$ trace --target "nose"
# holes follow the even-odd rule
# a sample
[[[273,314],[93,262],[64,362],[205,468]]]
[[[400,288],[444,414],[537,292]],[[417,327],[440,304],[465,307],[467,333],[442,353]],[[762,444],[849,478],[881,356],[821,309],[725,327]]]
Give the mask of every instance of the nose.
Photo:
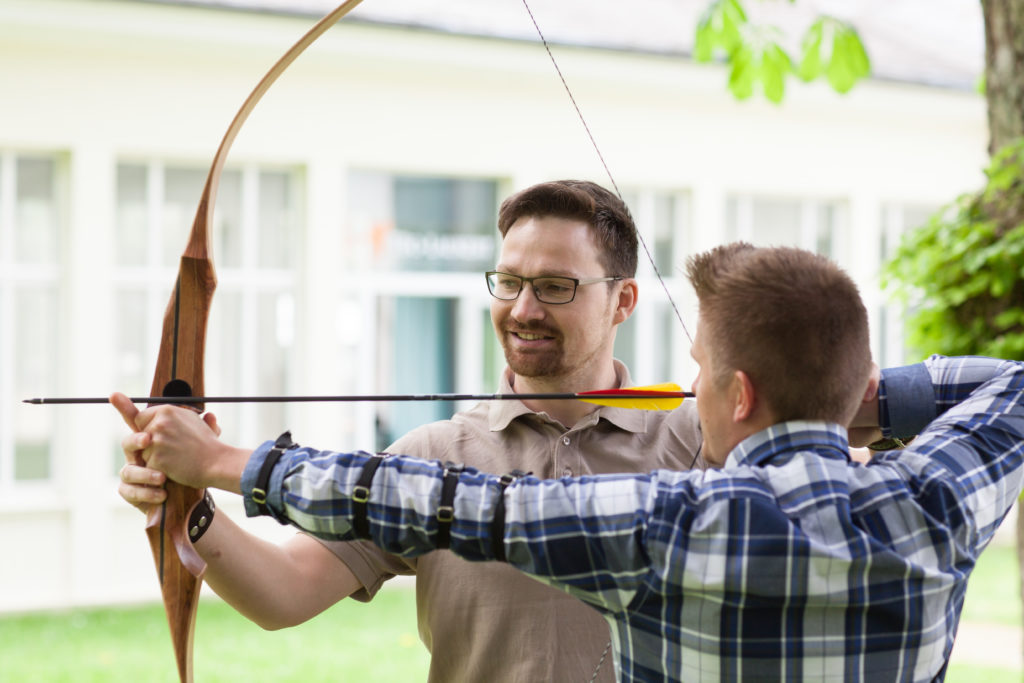
[[[531,283],[525,283],[518,297],[513,303],[511,314],[513,318],[521,322],[540,319],[544,317],[546,310],[543,303],[537,299],[535,292]]]

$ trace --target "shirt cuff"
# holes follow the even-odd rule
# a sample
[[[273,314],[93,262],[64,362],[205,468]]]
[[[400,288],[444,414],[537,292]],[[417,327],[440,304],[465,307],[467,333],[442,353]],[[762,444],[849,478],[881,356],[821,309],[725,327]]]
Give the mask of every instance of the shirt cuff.
[[[263,443],[253,452],[243,472],[240,482],[245,512],[247,517],[254,517],[261,516],[260,506],[253,499],[252,495],[264,462],[274,447],[275,441],[271,440]],[[266,500],[266,507],[270,509],[272,516],[281,521],[276,512],[282,509],[281,500],[281,486],[284,468],[275,466],[267,485]]]
[[[879,395],[880,405],[880,421],[884,437],[906,438],[917,435],[931,422],[937,417],[935,394],[931,376],[925,364],[919,363],[912,365],[887,369],[882,372]]]

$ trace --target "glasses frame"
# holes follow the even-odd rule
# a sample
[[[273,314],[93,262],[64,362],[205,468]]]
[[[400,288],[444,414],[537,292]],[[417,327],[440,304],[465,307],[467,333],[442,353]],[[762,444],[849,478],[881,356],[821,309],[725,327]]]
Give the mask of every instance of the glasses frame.
[[[564,276],[547,276],[525,277],[499,271],[487,271],[485,275],[489,292],[495,298],[501,301],[513,301],[517,300],[522,291],[525,284],[529,283],[538,301],[550,305],[564,305],[574,301],[578,287],[601,282],[606,282],[624,280],[625,276],[613,276],[583,279]],[[551,279],[573,282],[573,292],[569,299],[565,301],[554,302],[545,300],[541,295],[538,287],[533,284],[538,280],[553,280]],[[500,275],[519,280],[519,287],[514,296],[506,298],[495,294],[491,280],[491,275]]]

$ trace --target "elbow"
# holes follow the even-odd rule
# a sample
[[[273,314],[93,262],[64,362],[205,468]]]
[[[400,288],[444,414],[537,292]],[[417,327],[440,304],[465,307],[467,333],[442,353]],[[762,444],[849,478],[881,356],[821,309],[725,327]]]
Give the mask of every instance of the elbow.
[[[265,631],[277,631],[297,626],[308,620],[308,618],[300,618],[296,615],[262,615],[257,618],[249,617],[255,624]]]
[[[265,631],[277,631],[297,626],[309,620],[314,615],[305,615],[289,610],[276,610],[274,611],[268,611],[256,612],[250,611],[242,612],[245,617]]]
[[[294,626],[301,622],[290,623],[292,622],[280,621],[263,620],[254,622],[265,631],[277,631]]]

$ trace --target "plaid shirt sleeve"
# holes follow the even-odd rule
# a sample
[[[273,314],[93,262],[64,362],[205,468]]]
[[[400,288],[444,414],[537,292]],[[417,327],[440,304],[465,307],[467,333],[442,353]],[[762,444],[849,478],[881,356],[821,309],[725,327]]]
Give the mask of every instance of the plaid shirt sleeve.
[[[542,480],[527,476],[506,491],[505,545],[508,562],[532,575],[557,579],[571,594],[613,610],[625,608],[647,563],[641,545],[636,542],[642,535],[654,497],[651,475],[606,475],[576,479]],[[353,506],[350,494],[371,454],[364,452],[346,453],[300,448],[287,451],[272,470],[265,507],[280,523],[289,523],[327,540],[351,540],[356,538],[352,528]],[[395,455],[384,460],[374,476],[367,511],[371,540],[385,551],[402,556],[417,556],[436,550],[437,514],[444,469],[440,462]],[[455,511],[451,531],[451,551],[468,560],[493,560],[491,526],[501,488],[499,478],[467,467],[460,476],[454,502]],[[251,496],[258,474],[274,443],[268,440],[253,452],[241,481],[248,516],[262,514]]]
[[[918,436],[909,448],[878,454],[878,463],[902,467],[926,485],[940,479],[951,481],[962,504],[945,511],[951,527],[962,521],[977,534],[975,541],[977,553],[986,545],[1020,493],[1024,471],[1020,465],[1024,453],[1024,363],[981,357],[948,357],[933,356],[922,363],[883,374],[880,390],[880,419],[885,436]],[[919,465],[922,456],[927,459],[927,467]],[[926,393],[930,401],[920,399]]]
[[[728,500],[738,495],[773,509],[787,493],[746,469],[742,477],[727,470],[715,472],[656,472],[649,475],[607,475],[555,480],[521,479],[506,490],[505,552],[510,563],[608,611],[617,612],[629,606],[651,572],[672,574],[678,564],[701,560],[681,531],[711,528],[724,521],[701,516],[721,514],[729,505],[700,507],[702,499]],[[1021,459],[1024,445],[1024,365],[984,358],[932,358],[922,364],[884,374],[879,395],[883,428],[920,431],[911,449],[886,453],[875,459],[885,467],[898,469],[925,490],[937,480],[952,481],[957,493],[947,508],[928,511],[931,518],[968,531],[968,548],[981,551],[1021,489]],[[370,454],[329,452],[303,448],[286,452],[272,472],[266,503],[275,517],[329,540],[352,540],[352,491]],[[439,462],[392,455],[377,469],[367,509],[372,542],[395,555],[415,556],[435,550],[443,469]],[[493,559],[490,525],[500,493],[499,478],[469,468],[459,476],[450,549],[467,560]],[[258,514],[250,493],[271,443],[267,442],[254,452],[241,482],[248,514]],[[888,500],[887,486],[868,494]],[[732,556],[728,549],[706,551]],[[649,544],[649,533],[663,540]]]

